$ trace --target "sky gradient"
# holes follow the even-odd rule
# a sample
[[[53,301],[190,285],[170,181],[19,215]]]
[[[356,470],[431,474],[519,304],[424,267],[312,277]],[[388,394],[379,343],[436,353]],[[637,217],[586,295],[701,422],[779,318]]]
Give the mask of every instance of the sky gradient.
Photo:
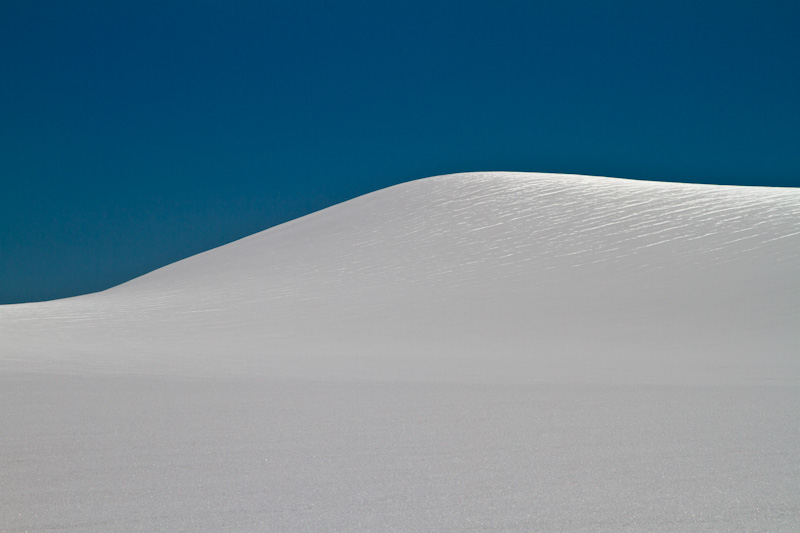
[[[320,1],[224,2],[135,1],[3,2],[0,18],[0,304],[44,300],[102,290],[172,262],[365,193],[405,181],[451,172],[497,170],[575,173],[641,179],[745,185],[800,187],[800,8],[798,2],[621,2]]]

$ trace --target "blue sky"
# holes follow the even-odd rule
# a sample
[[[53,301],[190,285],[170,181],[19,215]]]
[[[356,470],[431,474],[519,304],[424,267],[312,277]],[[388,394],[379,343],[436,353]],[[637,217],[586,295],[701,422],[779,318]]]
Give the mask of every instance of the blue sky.
[[[800,186],[800,6],[797,2],[569,1],[282,1],[226,2],[165,0],[49,2],[12,0],[0,8],[0,304],[49,299],[104,289],[185,257],[370,191],[405,181],[445,173],[480,170],[509,170],[575,173],[642,179],[771,186]]]

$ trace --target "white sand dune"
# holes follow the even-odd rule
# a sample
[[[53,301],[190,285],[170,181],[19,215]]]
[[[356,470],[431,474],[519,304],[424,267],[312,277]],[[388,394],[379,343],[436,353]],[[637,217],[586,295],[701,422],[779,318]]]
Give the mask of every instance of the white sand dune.
[[[434,177],[375,192],[168,266],[104,292],[50,302],[0,306],[0,422],[1,432],[0,530],[455,530],[800,530],[800,190],[648,182],[569,175],[487,172]]]

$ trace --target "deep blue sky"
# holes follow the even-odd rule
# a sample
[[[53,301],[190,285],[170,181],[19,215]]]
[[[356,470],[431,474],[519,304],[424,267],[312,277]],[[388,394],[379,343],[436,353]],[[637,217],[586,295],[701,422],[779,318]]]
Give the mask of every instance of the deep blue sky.
[[[800,2],[675,1],[383,1],[379,0],[211,2],[158,0],[47,2],[10,0],[0,11],[0,303],[51,299],[104,289],[169,263],[319,209],[392,184],[438,174],[478,170],[547,171],[675,181],[800,187]]]

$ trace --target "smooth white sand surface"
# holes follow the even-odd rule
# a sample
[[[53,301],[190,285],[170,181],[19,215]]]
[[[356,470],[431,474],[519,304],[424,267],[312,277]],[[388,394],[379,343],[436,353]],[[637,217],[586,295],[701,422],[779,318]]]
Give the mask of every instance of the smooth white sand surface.
[[[471,173],[415,181],[373,193],[168,266],[107,291],[53,302],[0,306],[0,530],[139,531],[365,530],[787,531],[800,528],[800,190],[677,184],[549,174]]]

